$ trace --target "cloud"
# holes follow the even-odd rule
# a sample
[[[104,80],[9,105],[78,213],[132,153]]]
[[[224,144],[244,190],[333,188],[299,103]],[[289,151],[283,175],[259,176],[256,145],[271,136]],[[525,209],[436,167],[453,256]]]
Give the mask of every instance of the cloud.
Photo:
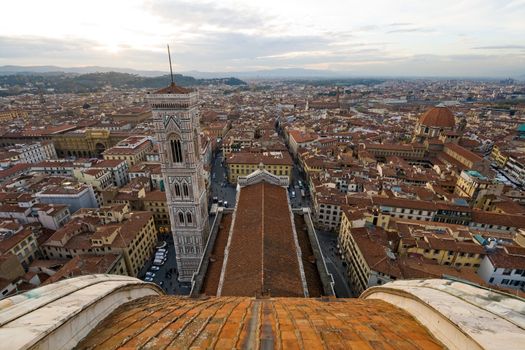
[[[417,27],[415,28],[403,28],[391,30],[387,31],[388,34],[401,33],[426,33],[433,32],[433,30],[428,28],[421,28]]]
[[[171,23],[176,26],[180,25],[194,27],[215,27],[219,30],[225,30],[253,29],[264,25],[269,19],[268,17],[252,11],[248,11],[237,8],[230,8],[222,6],[212,2],[200,2],[177,0],[162,0],[148,3],[147,9],[153,14],[164,20]]]
[[[521,50],[525,49],[525,45],[495,45],[493,46],[484,46],[474,47],[471,49],[478,50],[512,50],[516,49],[517,50]]]
[[[413,23],[407,22],[396,22],[388,24],[389,27],[396,27],[409,26],[413,25]]]
[[[137,67],[147,69],[152,69],[165,61],[165,53],[158,52],[147,50],[139,50],[125,46],[121,46],[117,52],[111,53],[109,52],[97,42],[80,38],[62,39],[52,39],[35,36],[15,37],[0,36],[0,64],[31,65],[52,65],[75,66],[96,65],[132,68]]]

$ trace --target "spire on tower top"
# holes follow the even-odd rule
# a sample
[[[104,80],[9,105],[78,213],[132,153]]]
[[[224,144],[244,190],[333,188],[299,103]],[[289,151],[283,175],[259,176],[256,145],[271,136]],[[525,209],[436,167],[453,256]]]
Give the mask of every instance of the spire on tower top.
[[[167,44],[168,53],[169,61],[170,71],[171,81],[171,85],[174,85],[174,81],[172,68],[171,57],[170,51],[169,44]]]

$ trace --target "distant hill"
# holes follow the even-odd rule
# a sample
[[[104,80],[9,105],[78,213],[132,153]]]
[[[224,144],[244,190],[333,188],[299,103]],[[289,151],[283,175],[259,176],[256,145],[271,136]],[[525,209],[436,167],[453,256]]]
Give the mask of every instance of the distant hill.
[[[6,75],[0,75],[0,87],[4,88],[0,91],[0,95],[9,95],[18,94],[26,92],[50,92],[65,93],[69,92],[73,93],[94,92],[99,91],[106,87],[110,87],[119,89],[134,88],[160,88],[169,85],[170,80],[170,76],[166,75],[154,77],[146,77],[133,74],[113,72],[80,74],[68,73],[49,72],[45,73],[21,73]],[[232,86],[238,86],[247,85],[244,81],[234,78],[196,79],[193,77],[177,74],[173,77],[177,84],[183,86],[190,86],[226,84]]]
[[[166,72],[159,71],[137,70],[124,68],[108,67],[95,66],[77,67],[42,66],[26,66],[6,65],[4,66],[0,66],[0,75],[13,75],[18,74],[31,75],[35,73],[50,75],[54,75],[63,73],[80,74],[113,72],[134,74],[142,76],[156,77],[166,74]]]

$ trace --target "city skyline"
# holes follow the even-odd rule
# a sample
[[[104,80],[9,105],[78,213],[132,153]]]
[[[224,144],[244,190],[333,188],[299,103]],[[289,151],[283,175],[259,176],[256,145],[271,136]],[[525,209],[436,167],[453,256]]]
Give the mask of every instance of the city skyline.
[[[77,2],[56,1],[52,4],[33,1],[21,1],[7,5],[7,13],[13,14],[0,24],[0,65],[104,66],[142,70],[166,70],[165,43],[171,43],[175,71],[236,72],[286,68],[312,69],[357,76],[409,76],[522,77],[525,73],[525,27],[521,20],[525,14],[525,1],[444,1],[432,4],[410,1],[394,4],[384,1],[338,3],[334,1],[319,3],[289,1],[285,3],[270,1],[255,4],[232,0],[218,2],[198,1],[136,1],[90,2],[89,6],[79,6]]]

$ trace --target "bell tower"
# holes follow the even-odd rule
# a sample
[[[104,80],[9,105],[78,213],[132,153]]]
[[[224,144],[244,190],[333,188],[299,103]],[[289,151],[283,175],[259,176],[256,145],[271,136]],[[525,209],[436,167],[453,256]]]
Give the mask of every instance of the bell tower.
[[[178,86],[174,83],[172,75],[172,83],[167,87],[147,95],[146,99],[151,107],[156,134],[158,140],[162,172],[176,254],[177,269],[179,274],[178,281],[185,282],[190,281],[200,262],[209,231],[206,190],[203,175],[203,164],[200,152],[200,131],[198,111],[198,105],[199,97],[196,91]]]

